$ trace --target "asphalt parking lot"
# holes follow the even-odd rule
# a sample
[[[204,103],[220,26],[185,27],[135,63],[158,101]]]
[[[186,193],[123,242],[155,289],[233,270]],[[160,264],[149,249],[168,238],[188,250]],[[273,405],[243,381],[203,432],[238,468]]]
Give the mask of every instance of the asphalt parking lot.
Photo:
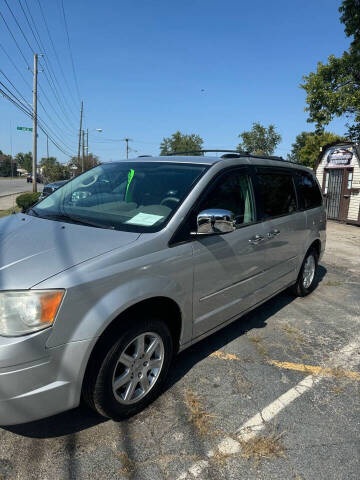
[[[359,479],[360,470],[360,228],[329,223],[328,251],[319,269],[318,286],[309,297],[296,299],[284,292],[241,319],[182,353],[176,358],[164,394],[147,409],[132,419],[118,423],[107,421],[82,408],[29,424],[0,429],[0,479],[165,479],[169,480],[208,479]]]

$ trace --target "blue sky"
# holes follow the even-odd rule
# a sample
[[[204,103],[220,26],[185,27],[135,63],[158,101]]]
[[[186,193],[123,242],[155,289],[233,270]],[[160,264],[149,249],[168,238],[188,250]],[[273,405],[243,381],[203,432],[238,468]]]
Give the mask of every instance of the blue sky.
[[[112,142],[107,139],[132,138],[131,147],[136,150],[133,154],[158,154],[160,141],[177,130],[187,133],[197,133],[203,138],[205,148],[235,148],[239,141],[238,134],[251,128],[252,123],[275,124],[283,139],[276,153],[285,156],[298,133],[313,128],[306,120],[304,91],[298,87],[303,75],[315,70],[318,60],[325,61],[330,53],[340,55],[350,44],[339,21],[339,0],[256,0],[249,2],[234,0],[140,0],[136,2],[113,0],[64,0],[80,94],[85,106],[85,123],[89,130],[89,149],[105,161],[123,158],[125,154],[125,142]],[[45,72],[39,72],[39,81],[43,91],[39,93],[48,116],[39,107],[39,114],[72,154],[76,152],[79,101],[76,92],[61,10],[61,0],[40,0],[70,89],[66,85],[60,71],[36,0],[27,0],[44,46],[48,63],[52,65],[66,102],[59,106],[46,80]],[[32,150],[31,133],[17,132],[16,125],[31,126],[31,120],[0,96],[0,149],[10,154],[10,130],[12,134],[12,152]],[[32,82],[32,76],[0,17],[0,42],[28,82]],[[32,97],[31,85],[26,84],[0,48],[0,66],[29,103]],[[32,66],[32,54],[9,11],[4,0],[0,0],[0,9],[17,40],[26,59]],[[18,3],[8,1],[27,38],[38,49]],[[344,132],[345,119],[338,119],[329,126],[330,130],[340,134]],[[39,157],[46,155],[45,136],[39,133]],[[50,144],[50,154],[65,162],[67,157]],[[43,92],[47,95],[54,106],[49,106]],[[96,132],[95,128],[103,128],[103,133]]]

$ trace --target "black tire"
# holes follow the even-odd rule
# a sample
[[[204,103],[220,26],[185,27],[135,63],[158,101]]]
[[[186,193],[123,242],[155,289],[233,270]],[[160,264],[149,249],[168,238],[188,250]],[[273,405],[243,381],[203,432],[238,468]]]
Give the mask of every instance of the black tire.
[[[295,295],[299,297],[303,297],[307,295],[313,291],[316,286],[316,282],[318,262],[318,254],[315,248],[310,248],[307,253],[302,264],[296,283],[291,287],[291,292]],[[315,265],[315,270],[314,275],[311,282],[309,286],[304,286],[304,271],[306,263],[311,256],[313,257]]]
[[[134,318],[131,322],[125,322],[124,328],[118,333],[117,338],[110,337],[106,338],[101,347],[90,360],[84,380],[83,389],[83,398],[89,406],[101,415],[114,420],[120,420],[134,415],[141,411],[155,399],[161,392],[162,387],[165,380],[173,357],[173,339],[168,327],[163,321],[151,318],[145,321],[138,321]],[[163,345],[163,360],[162,367],[156,380],[148,393],[143,397],[134,403],[127,405],[120,403],[115,396],[113,389],[113,378],[118,360],[121,354],[132,341],[145,332],[153,332],[161,338]]]

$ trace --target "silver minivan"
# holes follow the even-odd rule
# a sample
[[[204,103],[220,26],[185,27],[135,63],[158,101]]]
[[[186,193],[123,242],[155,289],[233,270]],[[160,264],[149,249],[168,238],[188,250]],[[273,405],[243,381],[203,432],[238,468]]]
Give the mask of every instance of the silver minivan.
[[[316,285],[316,267],[325,247],[326,214],[319,185],[310,169],[272,157],[264,158],[241,154],[228,154],[221,158],[201,156],[176,156],[143,158],[100,165],[67,183],[24,214],[12,215],[0,221],[0,424],[7,425],[32,421],[76,407],[82,399],[100,414],[115,419],[121,419],[140,411],[160,393],[174,355],[226,325],[288,287],[298,296],[306,296]]]

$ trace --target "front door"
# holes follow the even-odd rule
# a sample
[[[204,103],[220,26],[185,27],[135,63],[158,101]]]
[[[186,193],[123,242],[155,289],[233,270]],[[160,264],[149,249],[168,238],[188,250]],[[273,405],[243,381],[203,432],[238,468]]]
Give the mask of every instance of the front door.
[[[340,206],[339,219],[343,221],[347,220],[350,201],[351,194],[351,190],[353,174],[353,169],[345,169],[344,172],[343,184],[342,189],[340,202]]]
[[[326,171],[327,178],[326,179],[326,199],[327,217],[330,219],[340,220],[340,207],[344,176],[344,169],[330,169]]]
[[[215,328],[222,323],[235,316],[257,303],[257,291],[263,287],[264,281],[264,242],[258,239],[264,236],[263,224],[256,222],[255,205],[251,177],[247,169],[239,167],[224,174],[214,182],[213,187],[201,202],[197,212],[212,208],[218,208],[232,211],[236,217],[237,229],[231,233],[200,237],[196,237],[193,243],[194,261],[194,301],[193,305],[194,319],[193,334],[195,338]]]

